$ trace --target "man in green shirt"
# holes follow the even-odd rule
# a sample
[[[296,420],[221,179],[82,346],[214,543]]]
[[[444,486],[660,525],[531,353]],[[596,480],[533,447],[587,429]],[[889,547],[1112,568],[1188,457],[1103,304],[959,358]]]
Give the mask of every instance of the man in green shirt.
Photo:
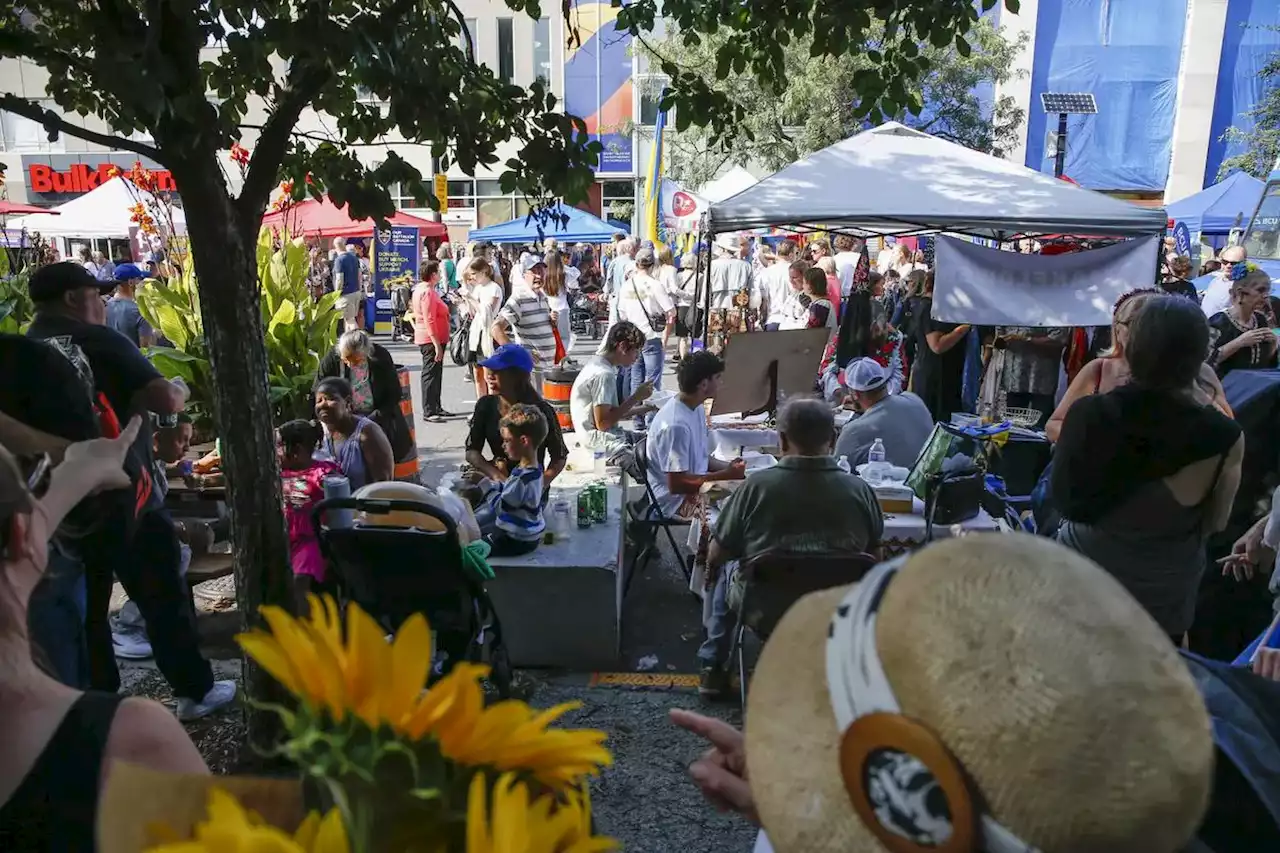
[[[706,640],[697,652],[703,672],[699,691],[706,696],[718,696],[728,688],[728,678],[724,668],[728,655],[732,614],[742,594],[737,565],[768,551],[806,555],[875,552],[883,533],[883,517],[873,489],[862,479],[840,469],[831,453],[836,433],[832,410],[819,399],[803,398],[786,402],[777,414],[782,457],[775,468],[755,473],[728,499],[717,520],[708,556],[707,572],[716,578],[711,605],[705,622]]]

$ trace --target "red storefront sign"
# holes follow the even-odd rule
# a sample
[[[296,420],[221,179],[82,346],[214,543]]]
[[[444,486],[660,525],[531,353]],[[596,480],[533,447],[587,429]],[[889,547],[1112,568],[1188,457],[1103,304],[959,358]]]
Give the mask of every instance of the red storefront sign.
[[[32,164],[28,166],[27,190],[31,193],[54,193],[81,194],[91,191],[110,178],[112,170],[125,171],[110,163],[104,163],[94,168],[81,164],[72,165],[67,171],[58,171],[46,164]],[[153,170],[152,174],[156,181],[156,190],[163,192],[176,192],[176,185],[171,172],[167,170]]]

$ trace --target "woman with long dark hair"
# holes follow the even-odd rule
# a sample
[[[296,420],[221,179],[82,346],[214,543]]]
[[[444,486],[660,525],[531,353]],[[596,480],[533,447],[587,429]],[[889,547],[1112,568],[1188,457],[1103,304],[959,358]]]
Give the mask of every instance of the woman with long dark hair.
[[[1204,405],[1196,393],[1196,384],[1209,342],[1209,329],[1202,312],[1192,301],[1168,295],[1147,299],[1129,324],[1126,353],[1130,374],[1128,383],[1111,391],[1076,400],[1064,419],[1055,452],[1051,486],[1054,504],[1065,520],[1058,533],[1059,541],[1087,556],[1118,579],[1177,644],[1192,624],[1200,581],[1206,567],[1206,537],[1225,528],[1240,479],[1244,443],[1240,427],[1216,407]]]
[[[914,309],[915,317],[916,360],[912,369],[912,389],[924,402],[937,422],[948,422],[953,412],[962,412],[962,393],[965,349],[962,344],[971,327],[967,324],[959,325],[932,319],[933,274],[925,273],[924,293]]]

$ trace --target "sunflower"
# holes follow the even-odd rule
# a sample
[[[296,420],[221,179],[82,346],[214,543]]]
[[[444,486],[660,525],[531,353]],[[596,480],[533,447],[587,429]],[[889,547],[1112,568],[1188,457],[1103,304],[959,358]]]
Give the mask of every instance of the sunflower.
[[[193,840],[169,840],[148,848],[147,853],[254,853],[349,853],[348,839],[339,812],[334,808],[322,820],[318,813],[312,812],[292,836],[277,828],[264,824],[257,815],[243,808],[233,795],[214,787],[209,793],[208,818],[196,825]]]
[[[311,709],[324,711],[338,723],[353,715],[375,730],[383,726],[414,741],[429,737],[438,742],[443,756],[458,764],[532,773],[540,782],[560,789],[612,762],[601,731],[547,728],[558,718],[579,705],[570,702],[539,713],[523,702],[508,700],[486,708],[480,681],[490,670],[485,666],[462,662],[424,694],[423,688],[432,660],[431,634],[425,617],[416,613],[404,622],[390,645],[375,620],[353,603],[346,609],[347,635],[344,645],[337,604],[332,598],[310,598],[310,616],[296,619],[278,607],[264,607],[261,611],[270,631],[254,630],[236,637],[244,651]]]
[[[502,774],[492,791],[492,814],[488,813],[490,793],[484,774],[478,773],[472,779],[468,800],[467,831],[467,853],[594,853],[611,850],[619,846],[613,839],[591,835],[589,799],[584,792],[573,791],[567,794],[562,804],[549,795],[532,800],[526,786],[511,773]]]

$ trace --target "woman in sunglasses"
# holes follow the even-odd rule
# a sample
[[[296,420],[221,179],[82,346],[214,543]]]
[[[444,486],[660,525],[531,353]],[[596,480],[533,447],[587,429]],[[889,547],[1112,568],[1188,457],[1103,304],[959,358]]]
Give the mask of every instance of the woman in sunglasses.
[[[47,456],[16,459],[0,445],[0,851],[93,850],[99,789],[112,761],[120,760],[168,772],[208,773],[203,760],[178,721],[163,706],[149,700],[74,690],[49,677],[34,662],[26,630],[29,596],[47,567],[49,536],[80,501],[98,490],[128,487],[129,479],[122,468],[126,453],[136,437],[141,420],[134,418],[118,438],[93,440],[69,445],[62,463],[54,467]]]

